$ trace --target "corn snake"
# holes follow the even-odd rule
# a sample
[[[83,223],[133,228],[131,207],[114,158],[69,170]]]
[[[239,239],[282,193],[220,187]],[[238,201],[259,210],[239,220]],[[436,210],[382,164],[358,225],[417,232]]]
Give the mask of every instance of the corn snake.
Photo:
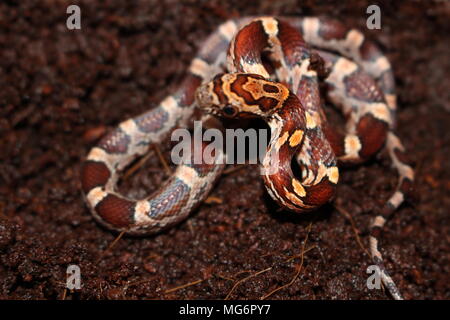
[[[129,199],[114,191],[120,172],[135,159],[147,152],[150,144],[162,142],[174,127],[185,127],[197,106],[208,114],[233,118],[258,116],[265,119],[271,130],[271,140],[261,168],[272,174],[262,174],[268,194],[282,207],[297,212],[313,210],[332,199],[339,179],[338,164],[352,164],[364,162],[386,145],[393,163],[399,174],[399,182],[396,190],[371,225],[370,250],[373,260],[382,270],[382,279],[394,298],[400,299],[401,295],[384,267],[377,239],[386,220],[402,202],[414,178],[413,170],[403,161],[403,145],[394,133],[396,102],[393,74],[388,60],[375,45],[356,30],[347,28],[337,21],[321,18],[244,18],[227,21],[208,37],[192,62],[187,75],[177,92],[167,97],[155,108],[141,115],[123,122],[114,130],[105,136],[90,152],[82,170],[82,188],[94,217],[108,228],[133,234],[153,234],[184,220],[206,197],[224,168],[224,164],[180,164],[171,178],[154,194],[142,200]],[[326,98],[339,108],[347,119],[345,133],[340,132],[327,122],[323,110],[319,81],[327,87]],[[291,158],[296,159],[302,169],[301,178],[295,177],[291,169]],[[215,155],[219,161],[225,156],[219,149]]]

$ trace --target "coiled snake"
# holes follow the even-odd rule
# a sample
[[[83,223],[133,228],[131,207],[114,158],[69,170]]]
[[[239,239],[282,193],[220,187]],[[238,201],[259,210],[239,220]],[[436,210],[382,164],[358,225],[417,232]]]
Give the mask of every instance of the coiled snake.
[[[115,191],[118,173],[138,157],[146,153],[151,144],[163,141],[175,127],[186,127],[196,107],[210,114],[230,118],[261,117],[268,123],[271,130],[271,139],[261,167],[266,188],[271,197],[282,207],[295,212],[310,211],[324,204],[333,197],[339,177],[338,164],[359,163],[368,159],[385,145],[399,176],[399,183],[394,193],[371,225],[370,250],[374,263],[381,268],[382,281],[395,299],[401,299],[401,295],[383,265],[383,260],[378,248],[377,238],[386,220],[402,202],[414,178],[413,169],[402,161],[403,146],[393,131],[395,120],[396,100],[393,76],[390,63],[375,44],[365,38],[361,32],[346,27],[334,20],[312,17],[298,18],[248,17],[225,22],[204,42],[180,88],[150,111],[123,122],[103,138],[90,152],[83,166],[81,176],[83,192],[94,217],[108,228],[133,234],[152,234],[182,221],[199,204],[205,199],[224,167],[222,150],[216,150],[214,155],[218,161],[214,164],[193,164],[186,162],[178,166],[174,174],[156,193],[142,200],[128,199]],[[341,110],[346,119],[345,133],[341,133],[326,120],[322,107],[319,82],[326,87],[326,98]],[[294,157],[301,168],[301,177],[295,177],[290,165]]]

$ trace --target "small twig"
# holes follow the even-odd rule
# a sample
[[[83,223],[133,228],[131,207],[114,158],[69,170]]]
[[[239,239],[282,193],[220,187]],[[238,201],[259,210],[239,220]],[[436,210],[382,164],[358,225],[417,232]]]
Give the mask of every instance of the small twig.
[[[276,292],[285,288],[293,284],[294,282],[298,277],[302,269],[303,263],[303,257],[301,263],[301,264],[297,266],[297,271],[296,273],[289,283],[286,284],[276,288],[267,294],[261,297],[260,296],[260,300],[264,300],[275,293]]]
[[[187,287],[195,285],[202,282],[206,280],[207,279],[200,279],[180,286],[164,291],[165,294],[173,292]]]
[[[157,155],[161,162],[165,170],[167,175],[171,175],[172,173],[172,171],[170,167],[167,163],[163,156],[161,151],[158,145],[157,144],[153,144],[153,147],[157,154]]]
[[[368,251],[363,244],[359,236],[359,232],[353,219],[353,218],[349,212],[343,208],[335,204],[334,205],[334,206],[338,212],[348,219],[350,222],[357,241],[357,242],[362,250],[370,257],[371,256]]]
[[[244,163],[243,165],[239,165],[237,166],[231,167],[223,171],[223,174],[226,175],[236,172],[245,168],[246,166]]]
[[[122,179],[125,180],[129,178],[132,175],[140,168],[141,168],[148,159],[152,153],[150,152],[149,152],[143,157],[135,164],[129,169],[125,172]]]
[[[242,282],[246,281],[251,278],[271,270],[273,269],[273,266],[264,269],[256,272],[236,282],[225,298],[225,300],[228,300],[233,292]],[[308,226],[308,232],[304,241],[301,254],[290,257],[285,260],[286,263],[298,257],[302,258],[301,266],[303,265],[303,260],[304,254],[317,247],[315,245],[305,250],[306,242],[308,238],[309,233],[311,229],[312,223]],[[235,278],[238,275],[243,273],[250,272],[250,270],[244,270],[246,271],[241,271],[230,277],[226,277],[221,275],[216,275],[219,277],[226,280],[231,281],[236,281]],[[264,299],[271,295],[275,292],[293,283],[298,276],[299,272],[300,272],[301,268],[300,269],[296,276],[291,282],[284,286],[276,289],[271,292],[260,299]]]
[[[304,260],[305,248],[309,235],[312,226],[312,222],[311,222],[308,227],[306,236],[302,246],[301,259],[300,266],[299,264],[298,269],[296,273],[289,283],[286,284],[277,288],[276,288],[267,294],[261,297],[260,300],[263,300],[267,298],[276,292],[285,288],[293,284],[300,274],[303,266]]]
[[[261,274],[265,272],[269,271],[274,267],[270,267],[263,270],[261,270],[248,276],[247,277],[240,280],[235,283],[232,288],[229,292],[225,298],[225,300],[228,300],[231,295],[238,285],[247,280],[251,278]]]
[[[288,258],[288,259],[284,261],[286,262],[290,262],[290,261],[295,259],[297,258],[301,258],[302,256],[303,255],[312,250],[318,247],[315,245],[313,246],[312,246],[307,249],[303,252],[297,255],[292,256]]]
[[[152,154],[151,150],[137,162],[130,168],[125,172],[122,179],[125,180],[135,173],[138,169],[142,167]],[[162,154],[158,146],[159,145],[153,144],[152,146],[162,164],[167,175],[171,175],[172,171],[170,167],[167,163]]]
[[[106,250],[103,251],[100,255],[97,261],[97,263],[103,258],[105,254],[111,250],[114,246],[122,237],[125,233],[125,231],[122,231],[111,243]]]
[[[67,288],[64,288],[63,294],[61,300],[65,300],[67,295]]]
[[[249,273],[252,271],[250,270],[242,270],[228,277],[217,274],[218,277],[226,280],[232,281],[236,281],[236,276],[237,276],[244,273]]]
[[[122,231],[113,241],[106,250],[105,252],[107,252],[112,249],[115,244],[120,240],[125,233],[125,231]]]
[[[220,198],[212,196],[209,196],[204,202],[204,203],[209,204],[222,204],[223,202],[224,201]]]
[[[192,224],[192,220],[188,220],[186,223],[188,228],[191,235],[191,236],[195,236],[195,232],[194,228]]]

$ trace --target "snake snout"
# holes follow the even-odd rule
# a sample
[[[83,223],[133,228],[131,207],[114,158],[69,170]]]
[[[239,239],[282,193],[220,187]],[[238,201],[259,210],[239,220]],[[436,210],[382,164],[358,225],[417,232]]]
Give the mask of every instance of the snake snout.
[[[214,113],[214,112],[217,108],[216,102],[213,95],[211,85],[209,82],[208,84],[204,84],[197,88],[195,96],[196,101],[198,108],[199,108],[203,111],[209,113]]]

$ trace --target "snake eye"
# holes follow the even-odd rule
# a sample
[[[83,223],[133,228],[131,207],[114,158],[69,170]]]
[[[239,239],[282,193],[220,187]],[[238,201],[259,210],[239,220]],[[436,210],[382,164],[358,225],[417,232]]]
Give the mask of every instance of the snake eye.
[[[238,109],[237,108],[233,106],[227,105],[222,110],[223,115],[227,117],[233,117],[237,115],[238,111]]]

